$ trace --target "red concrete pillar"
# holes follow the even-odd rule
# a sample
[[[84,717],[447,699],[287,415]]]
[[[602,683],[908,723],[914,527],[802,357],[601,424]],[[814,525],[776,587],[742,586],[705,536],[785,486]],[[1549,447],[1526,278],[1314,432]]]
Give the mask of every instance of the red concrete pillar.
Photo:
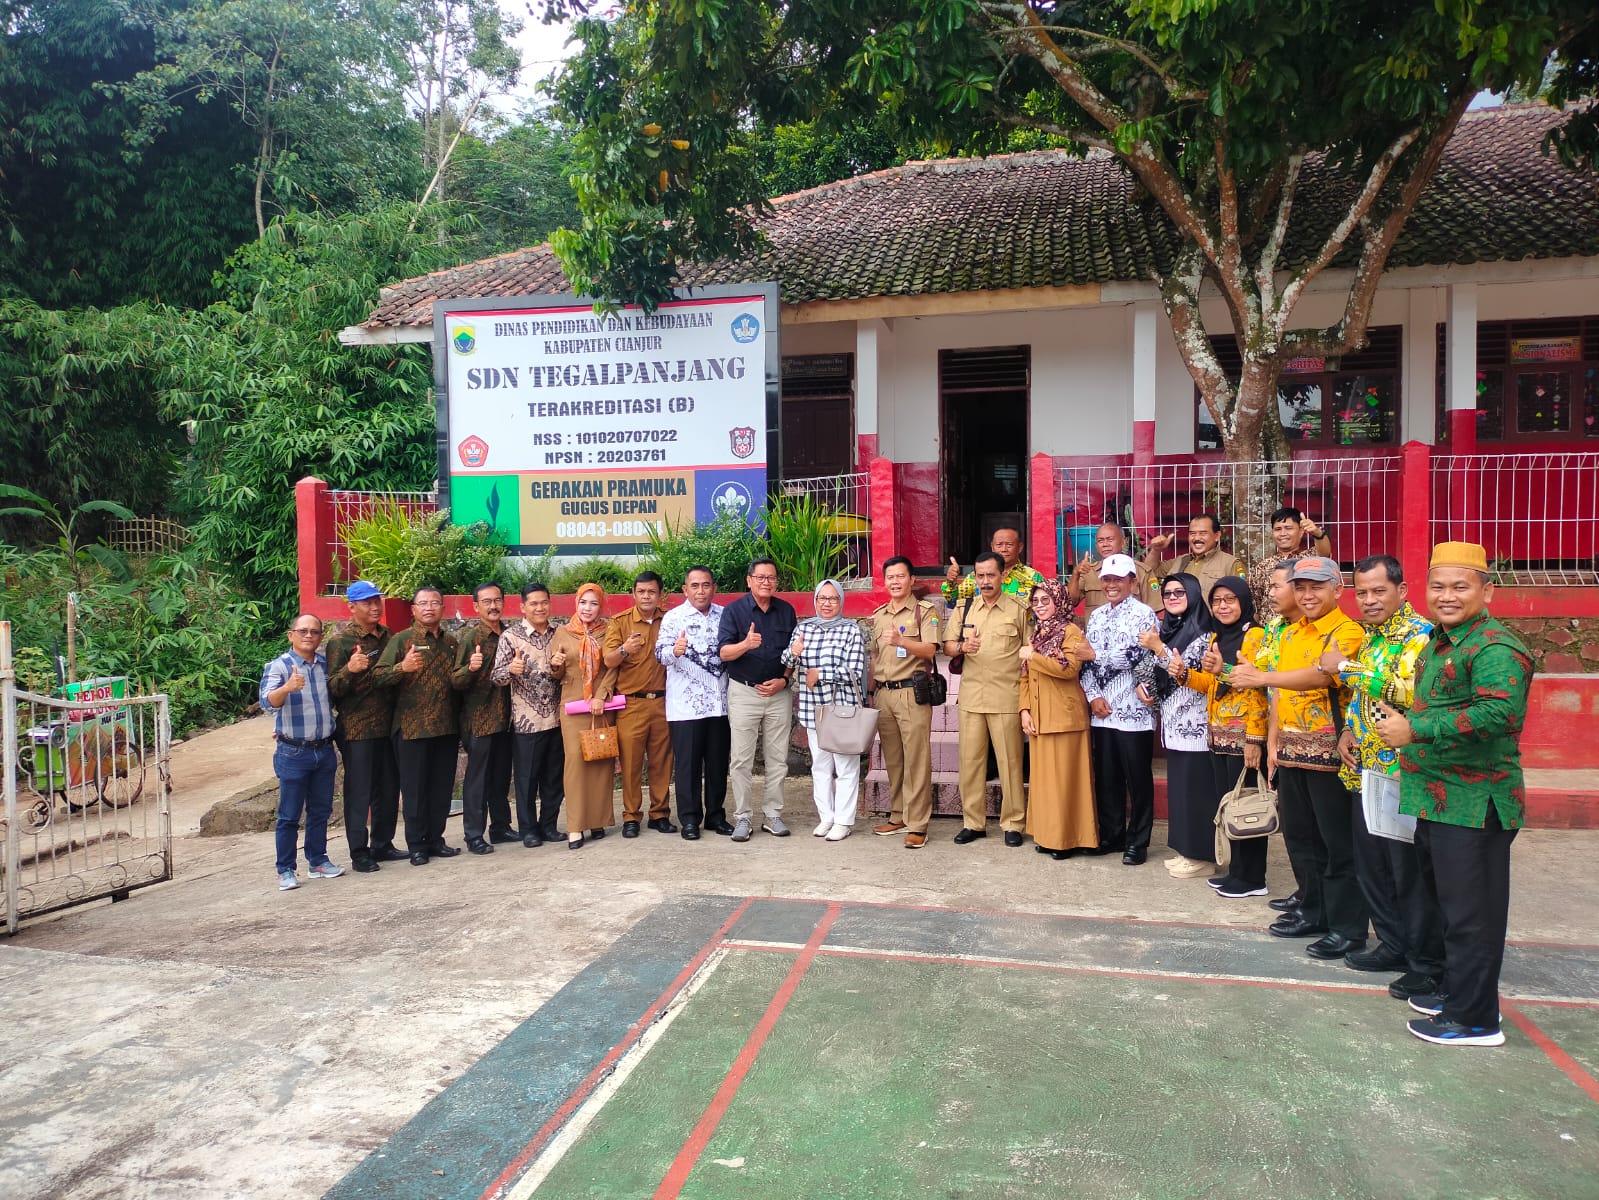
[[[1410,441],[1403,446],[1399,490],[1399,518],[1398,545],[1391,550],[1400,560],[1415,593],[1423,584],[1432,546],[1432,447],[1417,441]]]
[[[1029,507],[1030,517],[1025,560],[1047,579],[1056,579],[1059,573],[1059,558],[1057,536],[1059,517],[1056,493],[1054,459],[1049,454],[1037,453],[1031,457],[1029,477],[1030,500]]]
[[[297,562],[301,607],[308,607],[319,597],[326,595],[332,585],[331,562],[330,557],[334,540],[333,511],[328,485],[316,477],[306,477],[298,481],[295,488],[297,537]]]
[[[875,590],[880,579],[883,564],[896,554],[896,509],[894,493],[893,462],[888,458],[879,456],[871,459],[868,468],[868,503],[871,525],[871,564]]]
[[[1147,537],[1166,531],[1158,527],[1155,481],[1155,420],[1133,422],[1132,494],[1133,527]]]

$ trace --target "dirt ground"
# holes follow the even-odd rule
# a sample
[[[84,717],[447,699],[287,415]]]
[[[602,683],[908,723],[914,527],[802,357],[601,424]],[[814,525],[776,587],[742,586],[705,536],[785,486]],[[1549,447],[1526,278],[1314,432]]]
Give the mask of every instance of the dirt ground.
[[[786,808],[796,835],[782,840],[759,834],[743,847],[710,835],[696,844],[646,830],[636,841],[612,835],[582,851],[501,845],[492,856],[385,865],[377,874],[308,881],[295,893],[276,890],[271,833],[201,839],[199,817],[217,800],[270,779],[270,723],[259,718],[194,738],[173,751],[175,879],[114,904],[101,903],[38,920],[0,947],[0,981],[9,1015],[0,1032],[0,1195],[11,1198],[315,1197],[327,1189],[664,899],[692,895],[793,897],[1263,928],[1271,915],[1262,900],[1222,902],[1199,880],[1173,881],[1157,863],[1126,869],[1116,858],[1056,861],[991,837],[965,848],[951,845],[957,822],[936,821],[926,849],[906,852],[897,838],[872,838],[864,814],[855,837],[829,844],[807,836],[815,819],[807,779],[789,780]],[[1528,831],[1516,842],[1511,939],[1592,945],[1599,925],[1599,890],[1593,871],[1599,832]],[[1279,857],[1270,868],[1277,895],[1288,889],[1288,870]],[[346,864],[342,836],[329,840],[334,860]]]

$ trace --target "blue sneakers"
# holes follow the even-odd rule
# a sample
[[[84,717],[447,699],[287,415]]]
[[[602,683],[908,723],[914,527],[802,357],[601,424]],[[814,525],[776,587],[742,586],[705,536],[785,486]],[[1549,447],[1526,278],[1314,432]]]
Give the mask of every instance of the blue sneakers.
[[[1505,1037],[1500,1027],[1469,1027],[1435,1017],[1413,1019],[1406,1024],[1410,1033],[1420,1039],[1434,1044],[1470,1046],[1499,1046],[1504,1044]]]
[[[294,890],[301,886],[294,871],[283,871],[279,873],[279,889],[283,891]]]

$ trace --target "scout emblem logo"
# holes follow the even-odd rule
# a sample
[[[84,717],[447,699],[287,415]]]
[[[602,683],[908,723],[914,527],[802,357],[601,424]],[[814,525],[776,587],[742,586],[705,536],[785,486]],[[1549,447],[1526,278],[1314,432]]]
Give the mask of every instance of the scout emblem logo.
[[[474,435],[463,440],[458,447],[458,454],[463,465],[469,468],[476,468],[482,466],[486,461],[489,451],[489,445],[481,438]]]
[[[741,344],[747,344],[754,341],[760,332],[760,322],[752,315],[745,313],[735,318],[731,324],[731,331],[735,341]]]
[[[743,459],[749,458],[754,453],[754,439],[755,431],[753,427],[744,426],[732,428],[729,432],[732,453],[736,458]]]
[[[474,352],[476,346],[475,329],[470,326],[464,326],[457,329],[452,340],[453,346],[457,353],[463,355],[469,355]]]
[[[751,501],[748,491],[738,483],[730,482],[716,491],[712,498],[712,508],[718,515],[729,514],[743,518],[750,508]]]

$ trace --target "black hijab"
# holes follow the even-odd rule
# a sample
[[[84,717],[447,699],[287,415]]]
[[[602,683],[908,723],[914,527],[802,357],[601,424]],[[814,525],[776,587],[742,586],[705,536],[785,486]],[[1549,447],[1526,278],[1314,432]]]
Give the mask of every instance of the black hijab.
[[[1183,614],[1173,614],[1163,609],[1159,629],[1160,640],[1169,648],[1180,653],[1193,641],[1207,632],[1207,614],[1200,582],[1194,575],[1183,572],[1170,575],[1161,580],[1162,593],[1174,580],[1182,586],[1187,596],[1187,606]]]
[[[1246,633],[1253,623],[1255,614],[1252,594],[1245,580],[1237,575],[1219,578],[1211,587],[1211,598],[1219,587],[1227,590],[1237,598],[1240,608],[1240,618],[1231,624],[1222,624],[1210,613],[1209,623],[1215,634],[1215,643],[1225,664],[1235,664]]]

